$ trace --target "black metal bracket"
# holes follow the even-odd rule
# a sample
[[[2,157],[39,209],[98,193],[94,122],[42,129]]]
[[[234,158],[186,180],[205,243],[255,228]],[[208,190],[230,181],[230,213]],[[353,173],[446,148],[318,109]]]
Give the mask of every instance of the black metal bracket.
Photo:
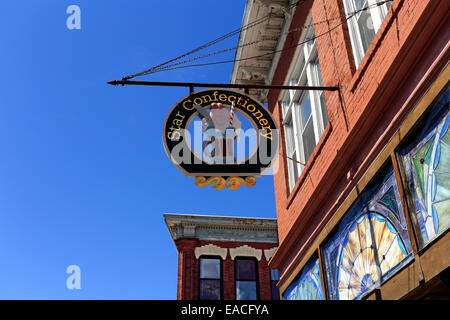
[[[193,92],[195,87],[212,88],[225,88],[244,89],[246,92],[250,89],[261,89],[284,90],[304,90],[327,91],[339,91],[339,86],[297,86],[275,85],[268,85],[246,84],[229,84],[207,83],[178,82],[165,82],[143,81],[117,80],[106,82],[111,85],[134,85],[157,86],[189,87],[190,93]]]

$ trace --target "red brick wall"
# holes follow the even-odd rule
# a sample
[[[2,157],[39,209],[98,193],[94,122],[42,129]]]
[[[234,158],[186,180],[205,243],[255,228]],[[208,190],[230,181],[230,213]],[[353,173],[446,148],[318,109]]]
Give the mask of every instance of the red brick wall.
[[[177,300],[186,300],[195,299],[193,294],[198,291],[196,282],[192,281],[198,273],[198,268],[195,257],[194,252],[195,247],[198,246],[198,239],[181,239],[176,241],[177,249],[179,253],[178,262],[177,294]]]
[[[274,178],[280,246],[271,261],[271,266],[286,271],[305,251],[370,164],[414,105],[414,99],[418,99],[449,60],[448,41],[449,37],[448,1],[424,0],[394,0],[390,9],[362,62],[356,71],[346,23],[342,18],[315,25],[315,34],[326,34],[316,39],[324,86],[340,86],[340,92],[325,92],[329,124],[294,189],[289,193],[287,178],[286,159],[279,157],[279,168]],[[312,6],[313,22],[334,18],[344,13],[341,0],[315,0]],[[293,56],[285,53],[281,58],[272,84],[287,83],[286,75]],[[281,123],[279,91],[271,91],[268,98],[269,106],[277,121]],[[304,25],[306,15],[301,13],[305,8],[299,5],[290,29]],[[289,41],[298,42],[300,35],[297,31]],[[347,180],[347,174],[350,170],[355,174]],[[285,150],[283,141],[281,151]]]
[[[200,247],[204,245],[211,244],[224,248],[235,248],[246,245],[256,249],[262,249],[262,256],[258,264],[259,295],[261,300],[271,300],[270,270],[264,254],[264,249],[270,249],[278,245],[271,243],[238,242],[218,241],[200,241],[196,239],[185,239],[176,240],[176,245],[179,253],[178,272],[178,285],[177,300],[197,300],[199,292],[199,261],[195,257],[194,251],[196,247]],[[234,260],[232,260],[228,251],[226,259],[222,261],[223,275],[223,296],[224,300],[235,300],[235,283]]]

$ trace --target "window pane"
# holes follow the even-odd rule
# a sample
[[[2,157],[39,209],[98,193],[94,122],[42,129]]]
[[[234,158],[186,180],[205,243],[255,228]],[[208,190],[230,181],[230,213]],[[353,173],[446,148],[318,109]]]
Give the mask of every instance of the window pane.
[[[322,87],[323,83],[321,72],[319,61],[318,57],[317,57],[314,63],[315,67],[315,70],[317,74],[317,85]]]
[[[316,258],[307,263],[307,264],[302,271],[298,277],[290,284],[288,288],[284,293],[284,298],[287,300],[324,300],[324,296],[322,288],[319,262],[318,258]]]
[[[285,127],[286,150],[287,156],[290,157],[286,159],[288,166],[289,177],[290,187],[292,189],[299,176],[299,171],[298,166],[296,162],[291,159],[297,160],[297,153],[295,149],[295,139],[292,124],[292,120],[289,124],[285,124],[284,129]]]
[[[200,280],[200,299],[203,300],[220,300],[220,280]]]
[[[292,100],[295,94],[295,91],[297,90],[289,90],[289,93],[290,101]],[[289,83],[290,86],[294,86],[297,85],[297,80],[290,80]]]
[[[399,157],[401,161],[406,181],[405,185],[409,192],[409,200],[412,210],[412,221],[418,235],[420,249],[428,243],[447,230],[450,226],[450,113],[449,109],[450,99],[450,92],[448,88],[445,93],[431,110],[429,114],[421,126],[422,130],[416,133],[399,152]]]
[[[211,259],[201,258],[200,261],[200,278],[205,279],[205,278],[214,279],[220,279],[221,275],[220,268],[220,260],[218,259]]]
[[[271,280],[275,280],[278,281],[279,279],[279,270],[277,269],[270,269]]]
[[[236,280],[256,280],[256,261],[254,260],[235,260],[236,262]]]
[[[328,122],[328,115],[325,100],[325,96],[324,92],[321,92],[320,97],[321,110],[322,114],[323,127],[325,128]]]
[[[364,52],[366,52],[370,45],[375,35],[375,32],[372,19],[370,15],[369,11],[365,10],[365,11],[361,12],[360,16],[358,19],[358,26],[360,33],[361,37],[361,41],[363,48]]]
[[[301,104],[302,126],[303,125],[304,127],[309,118],[311,114],[311,104],[309,95],[306,91],[303,95],[303,98]]]
[[[276,286],[277,283],[279,279],[279,270],[277,269],[270,269],[271,287],[271,292],[272,300],[279,300],[280,298],[279,290]]]
[[[321,91],[316,93],[319,95],[319,103],[321,111],[322,117],[323,118],[318,121],[322,120],[323,128],[325,128],[328,122],[328,115],[326,107],[325,96],[324,92],[322,91]],[[323,82],[322,79],[320,66],[318,56],[314,62],[314,69],[313,69],[316,75],[316,81],[314,84],[318,86],[323,86]]]
[[[392,1],[390,1],[385,4],[386,6],[387,12],[392,4]],[[380,2],[379,0],[378,2]]]
[[[285,125],[286,141],[286,149],[288,156],[292,156],[295,146],[294,134],[293,131],[292,122],[290,123]]]
[[[363,7],[367,7],[367,0],[354,0],[355,8],[356,12],[357,11],[363,8]]]
[[[304,43],[304,44],[306,47],[307,53],[308,55],[308,57],[315,45],[315,40],[313,39],[314,37],[314,30],[311,31],[313,31],[311,35],[307,38],[310,38],[311,40]]]
[[[299,175],[299,170],[297,162],[296,162],[292,160],[289,160],[292,162],[293,172],[293,185],[294,187],[295,183],[298,179],[300,174]],[[296,158],[292,158],[295,159],[296,161]]]
[[[304,130],[303,135],[304,152],[305,158],[305,162],[308,160],[312,153],[316,144],[314,132],[313,122],[312,119],[309,120]]]
[[[297,160],[297,156],[295,151],[294,153],[290,158],[292,159],[287,159],[287,160],[289,164],[289,174],[291,191],[295,184],[298,179],[300,174],[298,164],[295,160]]]
[[[284,101],[281,103],[282,107],[283,118],[285,118],[288,110],[289,108],[289,102]]]
[[[255,300],[257,299],[256,286],[256,282],[252,281],[237,281],[236,284],[236,299],[239,300]]]
[[[272,300],[279,300],[280,298],[279,290],[276,286],[277,281],[271,281],[271,288]]]

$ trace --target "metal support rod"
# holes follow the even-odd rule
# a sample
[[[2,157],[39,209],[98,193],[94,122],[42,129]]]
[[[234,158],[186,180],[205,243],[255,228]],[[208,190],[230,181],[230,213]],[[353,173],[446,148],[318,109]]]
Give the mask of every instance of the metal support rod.
[[[191,88],[197,87],[214,88],[225,88],[246,89],[244,90],[253,89],[262,89],[285,90],[305,90],[328,91],[338,91],[340,87],[334,86],[296,86],[274,85],[241,84],[229,84],[207,83],[200,83],[178,82],[165,82],[143,81],[117,80],[106,82],[112,85],[135,85],[158,86],[188,87]]]

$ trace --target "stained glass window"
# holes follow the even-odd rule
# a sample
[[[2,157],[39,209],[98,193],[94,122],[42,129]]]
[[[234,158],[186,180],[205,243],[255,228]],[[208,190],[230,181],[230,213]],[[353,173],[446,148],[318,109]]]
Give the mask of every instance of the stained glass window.
[[[319,262],[318,258],[312,260],[305,266],[303,270],[300,274],[290,285],[283,294],[283,298],[287,300],[323,300],[324,298],[321,280]]]
[[[450,135],[449,124],[450,120],[449,103],[450,92],[448,88],[432,108],[419,133],[408,141],[406,146],[399,153],[399,158],[404,177],[407,182],[405,184],[409,198],[409,205],[412,212],[412,219],[421,248],[447,229],[450,224]]]
[[[329,293],[331,299],[359,299],[386,280],[404,264],[411,259],[411,246],[398,190],[393,170],[391,167],[384,176],[370,186],[360,196],[344,217],[337,230],[322,248],[325,262]]]

